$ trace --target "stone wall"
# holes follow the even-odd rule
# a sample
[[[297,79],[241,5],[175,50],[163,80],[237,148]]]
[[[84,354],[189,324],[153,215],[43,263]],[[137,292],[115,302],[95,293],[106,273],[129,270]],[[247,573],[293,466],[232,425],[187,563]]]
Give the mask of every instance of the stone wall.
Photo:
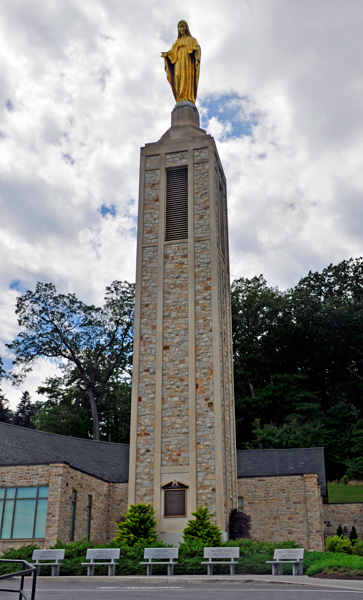
[[[294,476],[243,478],[238,480],[238,495],[243,497],[243,509],[245,513],[251,516],[251,536],[256,539],[277,542],[289,539],[297,541],[307,550],[323,551],[324,547],[322,501],[316,475],[298,475]]]
[[[72,490],[77,491],[76,515],[74,540],[85,538],[87,531],[87,512],[88,496],[92,495],[91,530],[91,538],[97,544],[103,544],[109,541],[114,537],[116,529],[114,524],[127,509],[127,501],[128,483],[111,484],[76,470],[63,463],[48,465],[0,467],[0,487],[20,487],[49,486],[49,492],[45,539],[34,541],[40,548],[52,546],[58,538],[64,543],[69,543],[71,514]],[[10,547],[18,547],[32,542],[31,538],[18,540],[0,540],[0,552],[4,552]]]
[[[164,261],[163,345],[163,380],[162,403],[162,466],[180,466],[189,464],[189,357],[188,330],[188,243],[177,243],[165,244]]]
[[[363,537],[363,503],[338,503],[336,504],[324,504],[323,507],[324,522],[332,524],[329,526],[325,524],[325,536],[335,536],[338,526],[347,527],[349,533],[354,524],[361,541]]]

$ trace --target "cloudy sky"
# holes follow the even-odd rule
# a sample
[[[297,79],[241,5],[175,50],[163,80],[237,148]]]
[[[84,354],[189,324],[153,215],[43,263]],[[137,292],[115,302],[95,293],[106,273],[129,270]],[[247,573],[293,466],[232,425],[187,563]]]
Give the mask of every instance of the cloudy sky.
[[[105,286],[115,279],[134,281],[136,244],[139,150],[147,142],[157,141],[169,125],[174,101],[159,52],[168,50],[176,37],[176,23],[183,17],[203,49],[198,101],[203,127],[215,137],[228,181],[231,265],[232,278],[263,274],[270,285],[289,288],[308,272],[363,253],[362,217],[363,209],[363,0],[142,0],[12,0],[1,5],[0,18],[0,355],[11,361],[4,344],[11,341],[18,331],[14,308],[17,295],[35,287],[36,281],[53,282],[61,293],[75,292],[83,301],[101,304]],[[14,406],[26,388],[35,396],[35,388],[53,370],[52,364],[42,362],[19,390],[3,383],[2,388]]]

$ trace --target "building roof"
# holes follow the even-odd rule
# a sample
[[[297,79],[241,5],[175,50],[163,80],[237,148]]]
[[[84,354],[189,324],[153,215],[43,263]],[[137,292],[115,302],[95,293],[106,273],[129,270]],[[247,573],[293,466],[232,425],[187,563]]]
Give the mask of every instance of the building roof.
[[[264,450],[237,450],[237,476],[238,478],[263,476],[261,477],[296,475],[313,474],[317,474],[318,478],[318,483],[321,487],[321,494],[326,496],[326,483],[324,457],[324,448],[319,447],[315,448],[280,449]]]
[[[66,463],[74,468],[110,483],[128,482],[129,460],[129,445],[115,443],[95,441],[43,432],[0,422],[0,466],[5,466]],[[301,449],[253,450],[237,450],[237,478],[317,474],[322,495],[326,495],[326,484],[323,448],[305,448]]]
[[[72,467],[107,482],[118,483],[128,481],[129,459],[129,444],[113,443],[83,439],[37,431],[0,422],[0,466],[66,463]]]

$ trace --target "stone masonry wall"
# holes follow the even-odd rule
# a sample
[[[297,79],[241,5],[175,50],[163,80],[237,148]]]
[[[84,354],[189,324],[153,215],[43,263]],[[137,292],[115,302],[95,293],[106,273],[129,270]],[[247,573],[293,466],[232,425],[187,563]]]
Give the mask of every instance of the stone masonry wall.
[[[183,465],[189,465],[189,408],[188,404],[189,390],[189,353],[188,330],[188,243],[176,243],[165,245],[164,266],[164,304],[163,337],[163,386],[162,409],[162,466]]]
[[[126,513],[128,506],[128,483],[109,483],[108,518],[108,535],[111,540],[114,538],[117,532],[116,522],[120,522],[120,518]]]
[[[101,480],[71,468],[64,464],[61,476],[61,489],[58,537],[63,543],[68,543],[70,538],[71,508],[73,490],[77,491],[75,527],[74,539],[78,540],[86,537],[87,529],[87,509],[88,495],[92,495],[91,528],[90,537],[97,544],[102,544],[110,541],[109,526],[109,516],[108,512],[109,502],[108,494],[109,490],[109,484]]]
[[[336,532],[339,525],[347,528],[349,533],[354,524],[357,531],[360,541],[363,537],[363,503],[339,503],[335,504],[324,504],[323,507],[324,522],[332,524],[329,526],[325,525],[325,536],[332,536],[336,535]]]
[[[143,243],[156,243],[158,239],[158,235],[159,193],[160,173],[159,169],[145,170],[145,185],[144,208],[144,218],[143,239]],[[155,159],[160,157],[149,157]]]
[[[136,503],[153,503],[154,443],[155,417],[155,385],[156,363],[156,325],[157,313],[156,309],[157,299],[157,246],[143,247],[143,263],[141,296],[142,298],[141,315],[139,383],[138,410],[137,456]]]
[[[323,551],[324,547],[322,512],[322,501],[316,475],[295,475],[297,476],[242,478],[238,480],[238,495],[243,497],[244,512],[251,516],[251,536],[256,539],[276,542],[289,539],[294,540],[303,545],[306,550],[312,550]]]
[[[212,348],[212,313],[211,290],[211,265],[210,240],[195,242],[195,316],[196,338],[196,401],[197,423],[197,505],[208,505],[213,515],[216,509],[215,498],[215,462],[214,429],[213,375]]]

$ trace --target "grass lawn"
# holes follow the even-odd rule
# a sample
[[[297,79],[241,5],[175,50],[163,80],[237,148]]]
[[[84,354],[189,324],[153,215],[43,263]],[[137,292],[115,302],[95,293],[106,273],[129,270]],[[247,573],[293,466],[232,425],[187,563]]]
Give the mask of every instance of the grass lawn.
[[[349,485],[351,484],[346,485],[338,483],[327,483],[328,490],[329,502],[332,503],[336,503],[363,502],[363,485]]]

